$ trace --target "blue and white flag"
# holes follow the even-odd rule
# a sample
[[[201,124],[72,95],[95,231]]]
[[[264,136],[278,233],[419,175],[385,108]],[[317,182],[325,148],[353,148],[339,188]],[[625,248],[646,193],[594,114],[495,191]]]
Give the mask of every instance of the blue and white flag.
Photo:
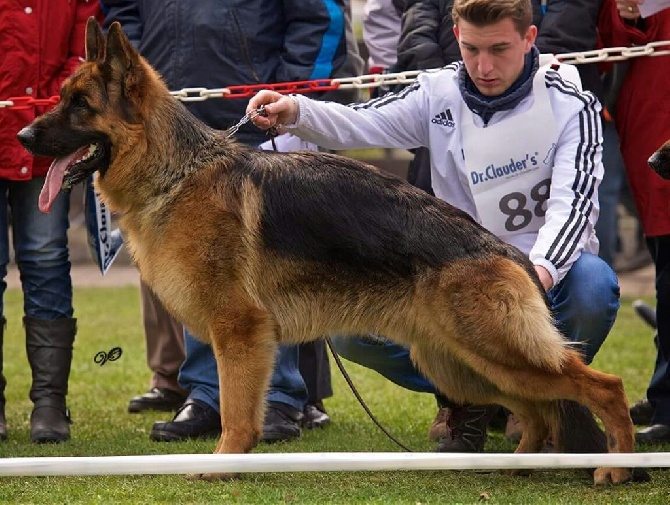
[[[123,246],[123,238],[119,229],[111,229],[112,223],[110,210],[107,207],[100,199],[93,186],[93,180],[94,174],[87,179],[84,195],[84,208],[85,220],[89,245],[93,259],[99,267],[104,276]]]

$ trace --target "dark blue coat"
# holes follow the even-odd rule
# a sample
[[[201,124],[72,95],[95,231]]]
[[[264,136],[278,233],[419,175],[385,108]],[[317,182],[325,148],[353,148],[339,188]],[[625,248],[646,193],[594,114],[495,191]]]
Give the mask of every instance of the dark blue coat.
[[[188,87],[222,88],[233,85],[268,83],[328,78],[345,63],[347,55],[344,0],[104,0],[102,4],[107,13],[105,27],[118,20],[130,39],[152,66],[158,70],[172,91]],[[233,126],[243,115],[249,98],[211,98],[203,102],[188,103],[188,109],[212,127],[223,129]],[[238,132],[237,139],[255,145],[266,140],[265,135],[249,123]]]

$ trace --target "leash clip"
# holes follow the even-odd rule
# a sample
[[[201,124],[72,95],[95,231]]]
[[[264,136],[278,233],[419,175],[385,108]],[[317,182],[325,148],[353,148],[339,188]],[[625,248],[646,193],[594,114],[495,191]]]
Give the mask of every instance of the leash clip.
[[[279,151],[276,144],[275,139],[279,134],[277,129],[274,125],[266,131],[266,135],[270,138],[274,151]],[[261,105],[257,110],[259,115],[265,117],[269,116],[265,109],[265,105]]]
[[[243,116],[238,123],[228,129],[227,132],[226,138],[229,138],[236,134],[242,126],[251,120],[259,115],[267,116],[267,114],[264,110],[264,106],[261,106],[260,108],[252,110]]]
[[[254,109],[243,116],[238,123],[231,127],[227,131],[226,138],[229,138],[236,134],[242,126],[254,118],[260,115],[267,118],[268,114],[265,110],[265,106],[261,105],[258,109]],[[277,128],[273,126],[267,130],[266,134],[270,137],[274,151],[278,151],[275,141],[275,137],[279,135]]]

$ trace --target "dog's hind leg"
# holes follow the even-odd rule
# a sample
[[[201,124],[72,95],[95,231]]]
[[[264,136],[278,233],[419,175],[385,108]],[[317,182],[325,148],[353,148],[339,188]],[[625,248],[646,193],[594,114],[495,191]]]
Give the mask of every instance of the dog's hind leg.
[[[248,308],[233,314],[227,314],[210,324],[211,342],[217,364],[219,379],[222,434],[215,451],[219,454],[247,453],[255,446],[262,434],[265,396],[273,368],[277,346],[275,322],[267,313],[258,309]],[[204,474],[202,478],[208,480],[228,478],[236,476],[228,474]]]
[[[559,396],[564,389],[565,398],[570,398],[587,407],[603,422],[606,432],[608,449],[610,453],[634,453],[634,430],[627,405],[627,401],[621,378],[592,369],[583,363],[575,353],[566,361],[561,378],[549,387],[557,387]],[[629,481],[633,475],[630,468],[612,468],[605,467],[596,469],[593,482],[597,485],[616,484]]]
[[[550,434],[549,420],[552,416],[546,411],[551,405],[547,402],[532,402],[519,399],[501,399],[499,403],[504,403],[507,408],[514,412],[514,415],[521,419],[523,428],[521,439],[514,453],[536,453],[541,452]],[[511,469],[504,472],[513,475],[530,475],[531,469]]]

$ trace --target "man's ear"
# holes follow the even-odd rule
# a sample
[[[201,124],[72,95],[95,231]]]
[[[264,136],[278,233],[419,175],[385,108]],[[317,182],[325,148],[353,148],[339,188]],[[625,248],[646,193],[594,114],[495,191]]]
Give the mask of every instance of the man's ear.
[[[459,40],[459,32],[458,27],[455,23],[453,27],[453,32],[455,36],[457,43]]]
[[[142,67],[139,54],[127,37],[118,22],[113,22],[110,27],[107,34],[106,45],[106,51],[104,63],[104,71],[109,73],[108,77],[111,82],[116,82],[120,84],[122,92],[126,97],[132,97],[137,91],[144,72]]]
[[[526,52],[530,51],[532,47],[535,43],[537,37],[538,31],[537,27],[535,25],[531,25],[528,29],[524,38]]]
[[[85,34],[85,47],[86,61],[93,62],[101,61],[104,59],[105,47],[105,43],[101,29],[95,17],[88,17]]]

